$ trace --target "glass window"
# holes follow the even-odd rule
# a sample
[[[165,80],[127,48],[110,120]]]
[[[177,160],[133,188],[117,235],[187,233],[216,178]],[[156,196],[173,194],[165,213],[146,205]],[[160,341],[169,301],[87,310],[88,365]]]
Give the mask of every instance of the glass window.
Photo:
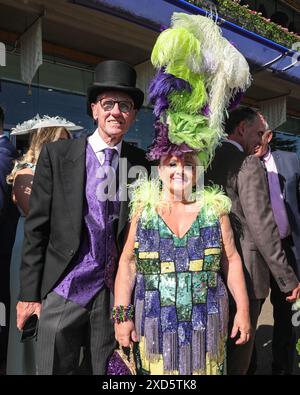
[[[300,119],[295,117],[288,116],[286,122],[279,127],[274,135],[273,139],[272,144],[273,149],[286,150],[286,151],[297,152],[300,158]]]
[[[139,147],[145,150],[150,146],[154,137],[154,126],[155,118],[152,109],[144,107],[138,113],[135,122],[126,135],[125,140],[130,142]]]
[[[17,124],[33,117],[37,114],[53,116],[62,116],[75,123],[83,126],[85,131],[90,130],[93,125],[93,120],[86,114],[86,99],[84,95],[73,94],[57,90],[32,86],[29,95],[29,90],[28,86],[24,84],[1,80],[0,103],[5,112],[5,128],[10,129]]]
[[[36,114],[54,116],[60,116],[84,127],[82,131],[74,133],[75,137],[86,134],[92,133],[96,128],[94,121],[86,112],[87,106],[86,96],[62,91],[56,89],[32,86],[29,93],[29,87],[25,84],[1,80],[0,103],[5,112],[5,123],[4,128],[7,132],[17,124],[34,117]],[[124,139],[139,147],[145,149],[151,144],[154,134],[154,116],[151,109],[147,108],[142,108],[137,115],[136,121],[127,134]],[[20,150],[24,150],[28,143],[28,135],[15,137],[11,136],[12,140]]]
[[[296,152],[300,158],[300,136],[289,133],[282,132],[280,131],[276,131],[271,142],[272,151],[273,150],[281,150],[293,152]]]

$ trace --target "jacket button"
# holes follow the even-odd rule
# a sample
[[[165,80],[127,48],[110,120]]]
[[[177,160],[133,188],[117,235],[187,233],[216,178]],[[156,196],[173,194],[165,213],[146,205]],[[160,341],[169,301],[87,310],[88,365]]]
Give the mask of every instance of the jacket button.
[[[72,256],[74,255],[74,250],[72,249],[70,250],[69,251],[69,255]]]

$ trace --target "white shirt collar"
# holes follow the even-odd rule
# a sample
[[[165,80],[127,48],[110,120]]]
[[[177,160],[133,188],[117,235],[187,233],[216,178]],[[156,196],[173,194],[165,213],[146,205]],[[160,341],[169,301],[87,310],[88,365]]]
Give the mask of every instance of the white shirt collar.
[[[227,138],[226,137],[223,141],[227,142],[235,146],[242,152],[244,152],[244,150],[242,146],[237,142],[233,140]]]
[[[106,148],[111,148],[115,149],[118,153],[119,158],[120,157],[122,145],[122,141],[115,146],[114,147],[110,147],[102,138],[98,132],[98,127],[91,136],[88,137],[88,141],[91,146],[93,150],[96,154],[99,152],[103,151]]]
[[[267,162],[271,159],[272,155],[270,147],[269,148],[267,152],[263,157],[264,158],[262,158],[264,162]]]

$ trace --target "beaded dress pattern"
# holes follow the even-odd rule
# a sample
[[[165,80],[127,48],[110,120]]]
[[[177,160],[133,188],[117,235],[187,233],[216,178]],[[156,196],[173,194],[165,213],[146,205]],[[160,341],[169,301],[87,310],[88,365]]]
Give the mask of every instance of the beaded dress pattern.
[[[226,288],[221,278],[220,265],[222,246],[220,226],[218,217],[211,214],[213,210],[207,210],[207,206],[201,208],[191,227],[182,238],[177,237],[171,230],[157,212],[146,222],[142,220],[143,212],[138,223],[135,246],[136,270],[135,307],[135,324],[139,339],[139,351],[143,374],[206,374],[221,375],[226,373],[225,360],[225,345],[227,337],[228,309],[228,301]]]

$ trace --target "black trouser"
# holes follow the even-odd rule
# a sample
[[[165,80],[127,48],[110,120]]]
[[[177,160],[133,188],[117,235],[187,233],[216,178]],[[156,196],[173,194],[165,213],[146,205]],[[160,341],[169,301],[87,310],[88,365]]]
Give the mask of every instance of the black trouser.
[[[274,322],[273,326],[272,349],[272,375],[279,375],[300,374],[300,370],[298,366],[299,360],[296,349],[296,344],[299,334],[297,335],[297,331],[300,332],[299,328],[292,327],[292,303],[286,301],[286,295],[282,293],[272,275],[270,273],[270,285],[271,291],[270,296],[270,300],[273,306],[273,316]],[[291,237],[282,240],[282,246],[286,254],[289,263],[294,269],[296,266],[295,256],[293,250],[293,242]],[[254,374],[257,366],[257,354],[255,344],[254,346],[250,366],[247,374]]]
[[[6,366],[7,353],[8,339],[10,316],[10,266],[12,251],[14,243],[17,224],[19,216],[19,213],[15,205],[11,202],[7,207],[4,214],[0,218],[0,304],[0,326],[0,369]],[[1,325],[4,321],[4,313],[5,315],[5,325]]]
[[[0,264],[1,268],[0,275],[0,304],[1,302],[0,311],[0,325],[3,324],[3,326],[0,326],[0,368],[4,368],[6,363],[7,352],[8,340],[10,313],[10,290],[9,286],[10,282],[9,271],[10,259],[10,255],[0,255]]]
[[[252,352],[254,345],[256,328],[259,315],[261,311],[261,307],[264,300],[262,299],[255,299],[253,300],[249,300],[249,311],[250,315],[251,329],[250,338],[248,342],[243,345],[235,345],[237,338],[231,339],[230,336],[236,312],[236,307],[233,301],[229,304],[229,322],[228,331],[229,335],[227,345],[227,375],[246,375],[251,361]]]
[[[270,299],[273,306],[273,316],[274,320],[272,344],[272,354],[273,358],[272,363],[272,374],[291,374],[291,366],[293,335],[293,330],[291,322],[292,317],[291,304],[285,300],[286,296],[281,291],[271,275],[271,292]]]
[[[272,367],[272,373],[276,375],[291,374],[293,367],[293,361],[296,356],[296,348],[295,329],[292,324],[292,303],[286,301],[286,295],[282,293],[272,275],[271,276],[270,282],[271,286],[271,290],[270,299],[273,306],[273,312],[274,324],[273,328],[272,351],[273,356]],[[293,245],[292,238],[290,237],[282,240],[282,245],[286,254],[289,263],[294,269],[295,265],[295,257],[292,249]]]
[[[107,360],[113,352],[116,345],[114,335],[114,327],[110,315],[110,292],[105,288],[94,298],[89,307],[84,308],[73,302],[65,299],[54,292],[49,293],[43,302],[39,325],[37,349],[37,360],[38,374],[43,375],[58,375],[87,374],[102,375],[106,373]],[[84,347],[84,358],[83,362],[79,367],[81,347]]]

